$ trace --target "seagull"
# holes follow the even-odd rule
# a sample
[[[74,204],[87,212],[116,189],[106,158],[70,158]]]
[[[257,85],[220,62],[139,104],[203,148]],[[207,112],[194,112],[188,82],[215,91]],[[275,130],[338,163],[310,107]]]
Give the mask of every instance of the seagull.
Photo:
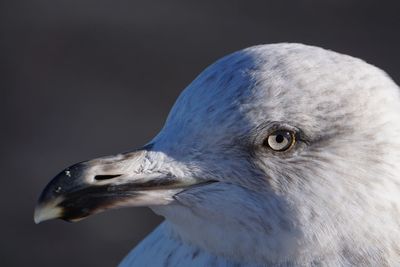
[[[385,72],[359,59],[317,47],[293,43],[280,43],[255,46],[238,51],[224,57],[205,69],[179,96],[159,134],[144,146],[132,152],[103,157],[79,163],[64,170],[51,180],[40,195],[34,214],[35,223],[57,218],[73,222],[111,208],[146,206],[166,219],[122,260],[119,267],[138,266],[400,266],[400,89]]]

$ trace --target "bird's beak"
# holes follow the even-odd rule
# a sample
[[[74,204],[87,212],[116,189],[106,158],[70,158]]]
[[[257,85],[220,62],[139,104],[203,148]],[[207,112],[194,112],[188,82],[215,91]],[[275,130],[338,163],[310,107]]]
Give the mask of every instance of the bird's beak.
[[[144,149],[129,153],[96,159],[76,164],[64,170],[51,180],[40,195],[34,214],[34,221],[38,223],[47,220],[59,218],[68,221],[77,221],[93,214],[112,208],[132,206],[150,206],[165,205],[171,203],[174,195],[190,187],[208,181],[190,178],[179,178],[170,173],[171,166],[164,166],[172,163],[163,163],[165,156],[160,152],[152,152],[152,160],[148,151]]]

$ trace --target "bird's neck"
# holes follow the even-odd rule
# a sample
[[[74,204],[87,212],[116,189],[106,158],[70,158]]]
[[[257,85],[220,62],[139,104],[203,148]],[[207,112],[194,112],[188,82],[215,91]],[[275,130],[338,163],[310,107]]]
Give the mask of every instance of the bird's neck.
[[[120,264],[119,267],[145,266],[239,266],[245,267],[266,266],[312,266],[316,265],[331,266],[348,266],[354,264],[356,254],[353,255],[349,247],[347,251],[347,255],[325,253],[311,257],[307,257],[288,259],[283,262],[266,261],[262,262],[253,262],[233,260],[229,257],[218,255],[208,251],[182,239],[176,232],[173,227],[169,222],[165,221],[159,226],[128,254]],[[383,258],[374,258],[379,255],[374,253],[370,255],[365,254],[365,262],[375,266]],[[257,244],[254,244],[254,250],[257,250]],[[360,257],[362,251],[359,251]]]
[[[189,244],[180,238],[168,222],[164,222],[159,226],[128,254],[120,264],[119,267],[144,266],[230,266],[236,263],[219,256],[214,255],[192,244]],[[251,267],[255,265],[247,265]]]
[[[254,216],[254,214],[266,214],[260,205],[252,205],[245,208],[235,205],[224,205],[224,213],[220,213],[222,209],[203,201],[203,205],[192,204],[190,210],[184,205],[170,205],[159,207],[152,207],[153,211],[163,216],[167,219],[161,228],[163,232],[155,235],[163,235],[164,247],[175,247],[185,254],[195,251],[200,251],[203,257],[224,262],[228,261],[245,266],[263,265],[274,266],[290,265],[297,266],[305,266],[316,258],[327,261],[333,251],[313,245],[315,242],[304,244],[301,229],[295,229],[289,223],[289,219],[285,217],[278,218],[271,216]],[[255,201],[259,203],[270,203],[274,201]],[[302,246],[297,245],[302,242]],[[168,242],[164,240],[173,240]],[[171,241],[174,245],[169,244]]]
[[[183,239],[176,231],[175,227],[170,222],[166,221],[159,226],[128,254],[120,264],[119,267],[146,266],[234,266],[250,267],[263,266],[312,266],[312,259],[307,263],[303,261],[287,260],[282,265],[282,262],[265,261],[261,262],[254,262],[246,260],[245,261],[234,259],[228,255],[224,256],[209,251]],[[334,259],[324,258],[324,263],[332,262],[332,266],[339,266],[338,262]],[[253,248],[256,252],[258,244],[254,243]]]

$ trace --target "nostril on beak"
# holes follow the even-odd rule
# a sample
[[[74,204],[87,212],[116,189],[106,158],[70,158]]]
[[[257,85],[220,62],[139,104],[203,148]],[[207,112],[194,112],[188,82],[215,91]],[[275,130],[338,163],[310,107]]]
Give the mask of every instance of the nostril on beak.
[[[98,181],[99,181],[112,179],[118,177],[122,175],[120,174],[116,174],[118,175],[97,175],[93,178]]]

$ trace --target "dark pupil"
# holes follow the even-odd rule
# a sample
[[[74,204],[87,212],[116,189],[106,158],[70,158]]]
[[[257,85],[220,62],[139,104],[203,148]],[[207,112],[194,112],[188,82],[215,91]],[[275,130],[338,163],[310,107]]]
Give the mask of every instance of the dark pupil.
[[[281,143],[285,140],[284,139],[283,135],[280,134],[276,136],[276,141],[277,143]]]

